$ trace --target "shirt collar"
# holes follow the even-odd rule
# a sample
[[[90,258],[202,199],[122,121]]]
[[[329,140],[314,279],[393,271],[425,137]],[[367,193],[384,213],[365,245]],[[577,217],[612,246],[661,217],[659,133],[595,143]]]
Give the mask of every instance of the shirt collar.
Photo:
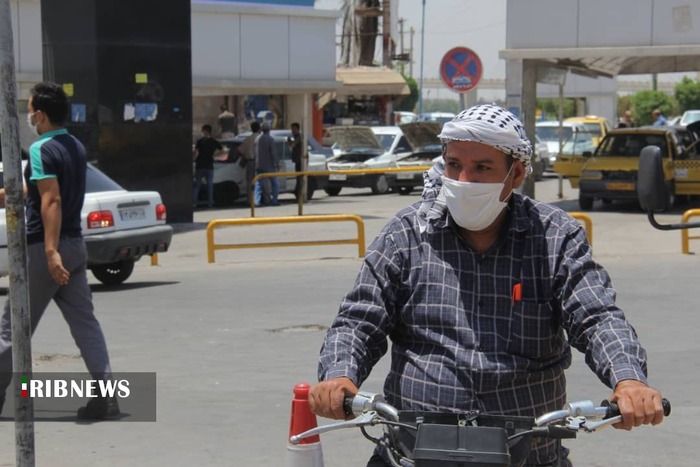
[[[61,129],[52,130],[44,133],[40,135],[39,140],[47,139],[58,135],[64,134],[68,134],[68,131],[64,128],[59,128]]]

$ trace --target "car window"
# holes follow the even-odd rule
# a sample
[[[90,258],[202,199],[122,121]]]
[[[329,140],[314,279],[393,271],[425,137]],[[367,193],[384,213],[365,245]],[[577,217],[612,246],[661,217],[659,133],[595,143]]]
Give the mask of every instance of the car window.
[[[389,151],[394,140],[395,139],[395,135],[387,134],[376,134],[376,136],[378,140],[384,151]]]
[[[274,154],[277,160],[280,161],[287,160],[291,160],[291,149],[285,140],[281,141],[279,140],[275,140],[273,148]]]
[[[394,153],[408,152],[412,151],[412,149],[408,141],[405,136],[401,136],[401,137],[395,150],[394,149]]]
[[[559,141],[559,126],[536,126],[536,133],[542,141]],[[562,140],[566,141],[571,137],[572,133],[572,128],[564,126],[565,127],[561,127],[562,133]]]
[[[662,152],[662,157],[667,156],[667,144],[663,134],[638,134],[622,134],[608,135],[601,144],[596,155],[606,157],[639,157],[641,151],[645,146],[654,145],[660,148]]]
[[[561,153],[571,155],[579,155],[585,152],[595,152],[595,146],[592,135],[588,133],[575,132],[564,144]]]
[[[600,136],[602,136],[602,129],[600,124],[598,123],[584,123],[585,131],[593,135],[593,137]]]
[[[98,169],[92,165],[88,164],[86,176],[86,192],[90,193],[110,191],[121,191],[125,189]]]

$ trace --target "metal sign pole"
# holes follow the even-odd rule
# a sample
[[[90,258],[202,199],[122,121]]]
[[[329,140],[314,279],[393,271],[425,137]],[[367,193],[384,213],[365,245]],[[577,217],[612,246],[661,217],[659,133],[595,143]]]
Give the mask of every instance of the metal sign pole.
[[[6,206],[9,270],[9,297],[11,308],[11,324],[13,355],[13,374],[31,379],[32,374],[31,357],[31,322],[29,305],[27,274],[26,236],[23,196],[23,188],[18,123],[12,28],[9,0],[0,0],[0,87],[2,95],[0,102],[0,133],[2,137],[1,145],[4,175],[4,185]],[[32,399],[28,397],[22,397],[15,380],[15,386],[8,388],[6,397],[14,396],[15,408],[15,438],[17,467],[33,467],[35,463],[34,434],[34,415]]]

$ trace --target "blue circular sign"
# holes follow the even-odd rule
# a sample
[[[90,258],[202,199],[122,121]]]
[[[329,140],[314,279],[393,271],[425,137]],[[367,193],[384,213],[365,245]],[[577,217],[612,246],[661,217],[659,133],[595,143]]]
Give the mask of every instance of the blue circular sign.
[[[465,47],[455,47],[447,52],[442,59],[440,66],[440,72],[441,78],[445,85],[454,91],[462,93],[473,89],[478,83],[481,78],[483,68],[480,59],[476,53],[470,49]]]

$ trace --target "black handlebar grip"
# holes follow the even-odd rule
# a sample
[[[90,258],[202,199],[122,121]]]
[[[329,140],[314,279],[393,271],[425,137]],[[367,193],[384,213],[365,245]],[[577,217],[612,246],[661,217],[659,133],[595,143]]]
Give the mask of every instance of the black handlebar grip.
[[[611,418],[620,415],[618,404],[607,400],[604,400],[601,404],[602,407],[606,407],[608,409],[605,418]],[[662,405],[664,416],[669,416],[671,412],[671,404],[669,400],[665,398],[662,398]]]
[[[346,416],[350,416],[353,415],[352,405],[353,405],[354,396],[349,396],[344,398],[343,405],[343,409]]]

